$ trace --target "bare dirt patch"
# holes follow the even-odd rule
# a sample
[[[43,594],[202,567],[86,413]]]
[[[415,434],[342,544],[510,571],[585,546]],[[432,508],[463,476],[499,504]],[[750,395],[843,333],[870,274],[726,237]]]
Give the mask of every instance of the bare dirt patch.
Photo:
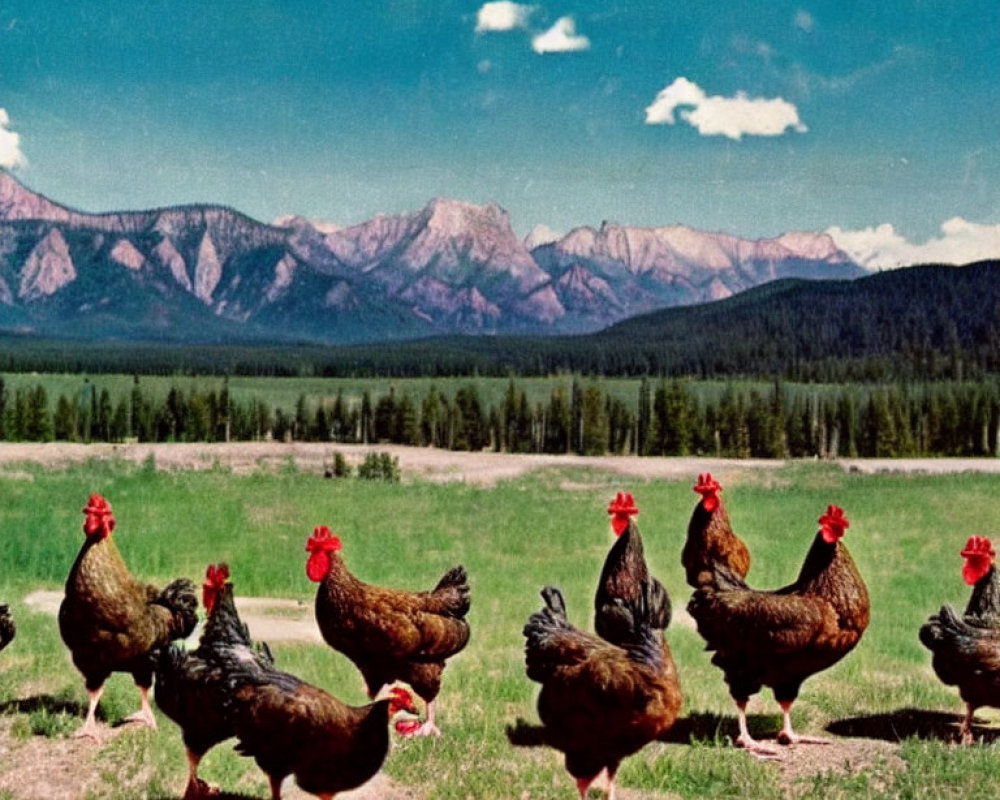
[[[224,468],[239,474],[290,467],[321,474],[331,466],[334,451],[342,454],[349,465],[356,467],[370,452],[387,452],[398,459],[404,479],[421,479],[436,482],[458,481],[487,486],[545,468],[587,469],[648,479],[687,479],[705,470],[724,477],[728,483],[738,482],[746,473],[774,472],[785,465],[786,461],[687,457],[592,456],[447,451],[434,448],[387,445],[352,445],[294,442],[268,442],[139,444],[17,443],[4,442],[0,444],[0,467],[6,477],[31,478],[19,465],[36,464],[54,468],[95,459],[116,459],[135,464],[152,463],[159,469],[174,470]],[[849,459],[834,461],[845,470],[866,473],[894,471],[940,474],[959,472],[1000,473],[1000,459],[935,458],[931,459]]]

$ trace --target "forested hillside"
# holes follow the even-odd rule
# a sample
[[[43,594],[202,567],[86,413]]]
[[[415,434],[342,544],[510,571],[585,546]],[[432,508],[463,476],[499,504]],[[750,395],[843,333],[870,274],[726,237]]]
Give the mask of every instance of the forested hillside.
[[[506,337],[447,337],[392,345],[338,347],[166,346],[155,343],[116,342],[74,343],[13,336],[0,339],[0,371],[235,374],[256,375],[541,375],[564,372],[611,376],[778,377],[800,381],[959,380],[1000,372],[1000,261],[986,261],[964,267],[922,266],[877,274],[852,281],[777,281],[722,301],[661,311],[628,320],[593,335],[544,338]]]

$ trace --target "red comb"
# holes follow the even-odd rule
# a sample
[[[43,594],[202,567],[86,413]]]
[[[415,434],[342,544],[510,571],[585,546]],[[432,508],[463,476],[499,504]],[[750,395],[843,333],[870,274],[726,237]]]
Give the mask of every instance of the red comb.
[[[209,565],[206,571],[206,576],[205,585],[209,585],[220,589],[224,587],[229,575],[229,570],[228,565],[224,563]]]
[[[635,503],[633,495],[629,493],[618,492],[615,498],[609,505],[607,510],[612,516],[611,524],[616,535],[620,535],[627,529],[629,521],[629,517],[639,513]]]
[[[328,526],[315,526],[313,534],[307,541],[306,550],[311,552],[324,551],[337,551],[341,549],[342,545],[340,539],[332,533]]]
[[[107,516],[112,514],[112,508],[108,501],[102,496],[98,494],[91,494],[88,500],[88,504],[82,509],[83,514],[102,516]]]
[[[979,580],[989,573],[995,558],[995,553],[990,539],[982,536],[971,536],[961,554],[965,560],[962,573],[966,584],[973,586],[977,584]]]
[[[711,473],[706,473],[698,475],[698,481],[693,488],[694,491],[702,495],[702,504],[706,511],[711,512],[715,510],[719,503],[718,493],[721,491],[721,486],[717,481],[713,479]]]
[[[99,534],[102,538],[111,534],[115,526],[116,522],[110,505],[104,497],[98,494],[91,494],[87,504],[82,510],[86,517],[83,528],[85,533],[88,537]]]
[[[850,523],[844,515],[843,509],[834,505],[828,505],[826,513],[822,515],[818,520],[821,527],[821,532],[823,537],[826,542],[831,544],[835,542],[843,536]]]
[[[960,554],[964,557],[987,556],[992,558],[996,556],[990,539],[983,536],[971,536]]]

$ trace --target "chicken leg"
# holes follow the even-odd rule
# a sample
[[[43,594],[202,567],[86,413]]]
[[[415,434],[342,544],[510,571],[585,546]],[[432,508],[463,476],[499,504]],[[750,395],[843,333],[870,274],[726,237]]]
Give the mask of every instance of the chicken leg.
[[[157,723],[149,701],[149,687],[139,686],[141,700],[140,709],[123,720],[124,723],[135,722],[145,725],[153,730],[157,730]]]
[[[830,744],[830,740],[819,737],[815,737],[805,736],[797,734],[793,731],[790,716],[790,710],[794,701],[779,701],[783,716],[783,726],[777,737],[778,742],[785,745],[794,744]]]
[[[764,759],[771,759],[778,756],[777,750],[754,739],[749,732],[746,715],[747,700],[737,701],[739,734],[735,742],[737,747],[741,747],[758,757]]]
[[[101,743],[96,720],[96,709],[103,692],[103,685],[93,690],[88,689],[88,712],[83,726],[74,734],[74,738],[86,738],[90,739],[96,743]]]
[[[220,793],[218,788],[211,786],[203,780],[198,777],[197,772],[201,756],[188,749],[187,754],[189,765],[189,780],[184,794],[182,800],[199,800],[203,798],[215,796]]]
[[[960,743],[963,745],[972,745],[974,738],[972,731],[972,726],[974,711],[975,709],[971,703],[966,703],[966,713],[960,728]]]

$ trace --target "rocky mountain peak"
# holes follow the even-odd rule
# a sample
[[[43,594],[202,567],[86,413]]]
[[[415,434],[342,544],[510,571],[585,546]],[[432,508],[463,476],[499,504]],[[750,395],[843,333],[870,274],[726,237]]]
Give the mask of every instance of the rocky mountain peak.
[[[52,202],[40,194],[31,191],[18,181],[6,170],[0,169],[0,220],[22,220],[37,219],[51,221],[68,221],[71,215],[69,210]]]
[[[722,233],[706,233],[686,226],[632,227],[609,222],[575,228],[563,237],[540,227],[522,241],[513,231],[508,213],[496,203],[478,204],[438,197],[416,212],[380,216],[346,228],[297,217],[282,217],[267,225],[221,205],[196,205],[100,214],[75,212],[25,188],[10,173],[0,170],[0,328],[28,317],[40,332],[64,332],[75,325],[72,309],[102,308],[101,323],[110,335],[159,336],[169,327],[172,335],[195,340],[211,329],[237,340],[241,335],[330,342],[387,340],[438,333],[569,332],[593,331],[630,316],[674,305],[697,303],[726,296],[779,277],[855,277],[863,271],[835,247],[830,235],[793,232],[775,239],[749,240]]]

